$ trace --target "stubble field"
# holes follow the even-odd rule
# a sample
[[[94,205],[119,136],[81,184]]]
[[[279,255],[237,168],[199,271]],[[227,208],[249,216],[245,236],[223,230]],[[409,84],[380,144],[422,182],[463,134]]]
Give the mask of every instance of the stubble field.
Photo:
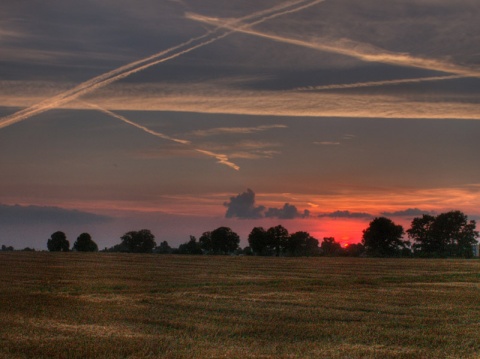
[[[260,358],[480,358],[480,260],[436,260],[337,258],[280,258],[114,254],[54,253],[0,253],[0,358]]]

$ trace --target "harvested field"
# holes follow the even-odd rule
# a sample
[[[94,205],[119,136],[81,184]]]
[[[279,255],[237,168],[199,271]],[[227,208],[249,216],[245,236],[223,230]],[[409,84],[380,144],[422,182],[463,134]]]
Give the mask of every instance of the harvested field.
[[[182,358],[480,358],[480,260],[465,260],[373,259],[361,258],[270,258],[248,257],[148,255],[95,253],[0,253],[0,358],[138,358],[151,357]]]

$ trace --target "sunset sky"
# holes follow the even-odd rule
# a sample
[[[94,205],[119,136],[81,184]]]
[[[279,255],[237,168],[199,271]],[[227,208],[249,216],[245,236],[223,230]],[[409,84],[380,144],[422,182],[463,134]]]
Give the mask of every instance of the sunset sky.
[[[72,244],[81,232],[89,232],[101,249],[119,243],[124,232],[148,228],[155,234],[157,243],[167,240],[172,247],[220,226],[229,226],[240,235],[244,247],[252,227],[282,224],[291,232],[305,230],[318,239],[331,235],[343,244],[360,242],[363,228],[376,216],[386,216],[407,228],[413,216],[459,209],[473,219],[480,220],[480,2],[476,0],[274,0],[166,0],[4,1],[0,4],[0,244],[45,249],[48,237],[57,230],[63,230]]]

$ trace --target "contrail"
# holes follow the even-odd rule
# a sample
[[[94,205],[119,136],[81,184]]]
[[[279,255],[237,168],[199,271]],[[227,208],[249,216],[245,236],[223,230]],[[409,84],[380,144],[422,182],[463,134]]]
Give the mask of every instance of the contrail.
[[[439,76],[425,77],[406,79],[387,80],[381,81],[361,82],[357,83],[343,84],[336,84],[316,86],[312,86],[300,87],[292,89],[286,91],[320,91],[324,90],[345,89],[368,87],[384,86],[389,85],[396,85],[412,83],[417,83],[433,81],[441,81],[446,80],[463,78],[468,77],[463,75],[448,75],[444,76]]]
[[[217,159],[218,163],[226,165],[238,171],[240,168],[239,166],[229,160],[227,156],[222,154],[218,154],[210,151],[200,149],[196,149],[194,150],[198,152],[208,156],[213,157]]]
[[[230,30],[218,35],[210,37],[226,27],[222,26],[197,37],[146,58],[130,63],[84,82],[69,90],[45,100],[39,103],[0,119],[0,129],[62,105],[100,88],[138,72],[146,69],[160,63],[170,60],[221,39],[237,31],[238,30]],[[305,4],[305,0],[287,2],[269,9],[256,12],[241,18],[223,22],[224,25],[230,26],[236,29],[258,24],[282,15],[300,11],[325,0],[320,0],[310,1]],[[261,16],[261,18],[250,23],[243,23],[243,21],[248,21],[256,18]],[[237,22],[242,25],[236,26]]]
[[[219,164],[225,165],[233,169],[238,171],[240,167],[234,163],[230,161],[227,155],[215,153],[210,151],[205,150],[196,148],[192,146],[190,141],[174,138],[164,134],[157,132],[139,124],[130,120],[123,116],[103,108],[97,105],[83,102],[88,106],[101,112],[114,118],[118,119],[123,122],[135,127],[147,133],[157,137],[163,139],[182,144],[190,147],[194,151],[201,153],[207,156],[215,158]]]
[[[133,62],[103,74],[93,78],[78,85],[71,89],[15,113],[9,116],[4,117],[0,124],[0,128],[5,127],[64,104],[92,91],[97,88],[102,87],[122,78],[120,76],[143,64],[147,64],[152,61],[158,58],[190,44],[197,40],[204,38],[210,35],[213,31],[210,31],[199,37],[191,39],[181,44],[168,49],[146,58],[139,60]]]
[[[209,20],[215,24],[219,23],[218,24],[216,29],[223,28],[231,30],[232,31],[227,34],[231,34],[233,32],[247,32],[246,28],[259,24],[271,19],[275,18],[279,16],[297,12],[313,6],[320,3],[327,1],[325,0],[314,0],[289,10],[285,10],[279,13],[275,13],[270,15],[266,15],[260,19],[256,21],[249,23],[243,23],[241,19],[231,21],[214,18],[206,17],[193,13],[187,13],[186,16],[187,18],[204,22],[209,23]],[[207,19],[207,21],[199,20],[201,19]],[[234,25],[238,23],[238,28]]]
[[[96,105],[89,103],[84,103],[88,106],[97,110],[110,116],[118,119],[143,131],[159,138],[179,143],[186,145],[190,145],[190,141],[174,138],[164,134],[157,132],[139,124],[132,121],[120,115],[108,110]]]
[[[480,77],[480,71],[476,69],[467,68],[457,65],[433,59],[415,57],[405,53],[396,53],[382,50],[371,45],[358,43],[351,40],[342,39],[333,44],[315,42],[286,37],[258,31],[251,28],[252,24],[240,24],[235,26],[221,19],[207,17],[195,14],[187,14],[190,19],[235,31],[260,37],[283,43],[286,43],[317,50],[335,53],[359,59],[368,62],[378,62],[393,65],[420,68],[459,75],[466,77]]]

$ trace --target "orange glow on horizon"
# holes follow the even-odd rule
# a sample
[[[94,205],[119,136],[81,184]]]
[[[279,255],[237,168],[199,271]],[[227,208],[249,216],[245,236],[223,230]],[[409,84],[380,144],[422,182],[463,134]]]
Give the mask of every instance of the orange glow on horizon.
[[[336,219],[327,218],[316,221],[317,228],[322,228],[317,230],[313,229],[311,234],[321,243],[324,237],[332,237],[343,246],[359,243],[361,242],[363,230],[368,227],[368,223],[372,220],[368,218],[358,219]]]

